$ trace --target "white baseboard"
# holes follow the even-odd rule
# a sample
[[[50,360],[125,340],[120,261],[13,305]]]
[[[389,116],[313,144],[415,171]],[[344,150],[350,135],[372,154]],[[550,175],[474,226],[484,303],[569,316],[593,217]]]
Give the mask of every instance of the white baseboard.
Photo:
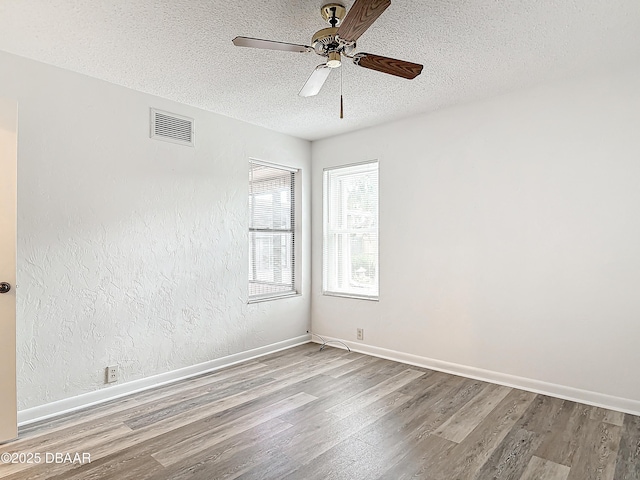
[[[640,416],[640,401],[600,393],[541,381],[483,369],[438,360],[388,349],[359,343],[349,342],[336,338],[322,335],[326,342],[338,348],[345,348],[337,342],[347,344],[352,351],[416,366],[519,389],[572,401]],[[316,343],[323,343],[317,340],[312,339]]]
[[[308,334],[243,352],[238,353],[187,367],[121,384],[94,391],[27,409],[18,412],[18,425],[22,426],[85,408],[139,392],[210,372],[259,357],[304,344],[309,343],[311,337]]]

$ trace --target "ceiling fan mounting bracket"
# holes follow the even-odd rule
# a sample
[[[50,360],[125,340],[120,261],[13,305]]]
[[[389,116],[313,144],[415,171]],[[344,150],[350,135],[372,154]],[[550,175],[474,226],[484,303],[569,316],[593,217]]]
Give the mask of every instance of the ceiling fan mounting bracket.
[[[344,6],[338,3],[330,3],[324,5],[321,9],[321,14],[323,18],[331,27],[335,27],[339,26],[346,14],[346,10]]]

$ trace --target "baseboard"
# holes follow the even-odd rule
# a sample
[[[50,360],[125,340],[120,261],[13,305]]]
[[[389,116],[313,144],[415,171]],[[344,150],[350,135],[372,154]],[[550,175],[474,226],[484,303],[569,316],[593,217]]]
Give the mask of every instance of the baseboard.
[[[105,388],[76,396],[27,409],[18,412],[18,425],[22,426],[44,420],[143,391],[213,371],[283,350],[304,344],[309,343],[311,337],[307,334],[287,340],[243,352],[234,354],[191,366],[156,375]]]
[[[345,341],[337,338],[322,335],[326,342],[338,348],[345,348],[337,342],[346,343],[352,351],[416,366],[497,384],[572,401],[640,416],[640,401],[613,396],[609,395],[512,375],[448,362],[369,345]],[[324,342],[312,339],[316,344]]]

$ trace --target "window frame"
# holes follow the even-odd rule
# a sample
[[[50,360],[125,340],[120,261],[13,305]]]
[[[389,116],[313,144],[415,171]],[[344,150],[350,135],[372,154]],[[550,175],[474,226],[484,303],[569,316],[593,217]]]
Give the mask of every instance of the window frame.
[[[373,301],[379,301],[380,293],[379,271],[380,267],[380,255],[379,220],[380,216],[379,207],[379,179],[380,163],[377,159],[360,162],[327,167],[323,169],[322,199],[323,208],[322,241],[322,295]],[[377,175],[376,210],[376,227],[369,230],[371,232],[375,231],[376,235],[376,250],[375,281],[377,294],[373,295],[361,294],[333,289],[329,289],[328,269],[327,264],[328,260],[328,246],[329,236],[334,235],[356,233],[362,233],[363,229],[351,229],[347,228],[337,229],[332,228],[330,216],[332,209],[329,204],[331,200],[331,181],[329,178],[330,172],[343,169],[353,169],[359,167],[363,167],[374,164]],[[345,176],[356,174],[345,171]]]
[[[268,162],[253,158],[249,158],[248,166],[250,175],[251,169],[251,163],[292,173],[291,222],[292,224],[290,230],[268,229],[272,233],[279,231],[292,234],[292,273],[293,279],[292,286],[292,290],[284,292],[280,292],[251,295],[249,291],[251,279],[250,278],[251,271],[249,262],[247,277],[247,287],[248,291],[247,302],[249,304],[299,296],[301,295],[301,267],[300,263],[301,253],[301,223],[300,219],[301,209],[301,169],[282,164]],[[249,224],[247,229],[248,235],[248,249],[249,261],[251,258],[251,253],[252,245],[251,234],[267,230],[263,229],[255,229],[251,227],[252,214],[249,202],[250,194],[251,179],[249,179],[247,201],[248,220]]]

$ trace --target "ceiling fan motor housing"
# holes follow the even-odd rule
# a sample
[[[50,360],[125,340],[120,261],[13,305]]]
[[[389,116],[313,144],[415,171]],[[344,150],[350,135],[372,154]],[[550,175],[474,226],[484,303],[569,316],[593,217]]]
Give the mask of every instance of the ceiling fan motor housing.
[[[316,32],[312,38],[312,46],[316,52],[321,55],[325,55],[332,51],[335,51],[340,44],[336,41],[336,34],[339,28],[326,28]]]
[[[316,53],[323,56],[327,56],[331,53],[342,53],[348,56],[356,47],[355,42],[348,44],[341,42],[337,36],[338,28],[325,28],[315,33],[312,39],[312,47]]]

